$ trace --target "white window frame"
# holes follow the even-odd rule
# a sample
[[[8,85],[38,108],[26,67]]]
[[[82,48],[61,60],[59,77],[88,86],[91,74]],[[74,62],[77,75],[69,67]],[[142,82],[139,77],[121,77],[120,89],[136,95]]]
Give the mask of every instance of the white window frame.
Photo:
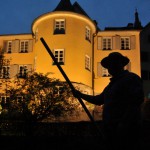
[[[91,68],[91,60],[90,56],[86,55],[85,56],[85,69],[89,70],[90,72]]]
[[[21,40],[20,43],[20,52],[23,53],[27,53],[29,49],[29,40]]]
[[[102,40],[102,49],[105,50],[112,50],[112,38],[110,37],[103,37]]]
[[[99,61],[97,64],[97,77],[110,77],[111,76],[108,71],[108,69],[104,68],[100,63]]]
[[[64,56],[64,49],[54,49],[54,55],[58,63],[63,63],[64,65],[64,59],[65,61]]]
[[[7,41],[7,53],[11,53],[12,51],[12,41]]]
[[[6,79],[10,78],[10,66],[2,66],[1,75],[0,79],[1,78],[2,79]],[[4,74],[4,69],[6,69],[6,74]]]
[[[131,48],[131,46],[130,37],[121,37],[120,43],[121,41],[120,45],[121,43],[121,50],[130,50]]]
[[[55,19],[55,30],[58,30],[56,29],[60,30],[64,29],[65,31],[65,26],[66,22],[65,24],[65,19]]]
[[[24,73],[26,67],[26,74],[28,70],[28,69],[27,65],[19,65],[19,67],[18,74],[20,78],[23,78],[25,71]],[[21,71],[21,67],[23,67],[23,72],[21,77],[20,75]]]
[[[102,77],[110,77],[110,74],[108,73],[108,69],[107,69],[103,67],[102,66],[101,72],[102,70]]]
[[[63,91],[60,89],[63,89],[63,86],[56,86],[53,94],[57,95],[61,95],[61,91]]]
[[[23,101],[23,96],[17,96],[17,103],[18,103],[22,101]]]
[[[131,71],[131,62],[130,62],[123,68],[126,70]]]
[[[4,101],[5,105],[9,99],[10,101],[10,96],[2,96],[0,98],[1,98],[1,102]]]
[[[86,40],[91,41],[91,29],[87,26],[86,25],[85,32],[85,36]]]

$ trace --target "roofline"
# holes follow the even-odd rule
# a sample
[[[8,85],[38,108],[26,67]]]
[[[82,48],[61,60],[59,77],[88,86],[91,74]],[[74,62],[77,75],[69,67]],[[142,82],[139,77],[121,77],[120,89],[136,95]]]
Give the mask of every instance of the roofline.
[[[14,34],[0,34],[0,36],[16,36],[19,35],[17,36],[22,35],[32,35],[32,33],[16,33]]]
[[[65,15],[66,13],[66,17],[68,15],[73,15],[74,17],[81,18],[85,20],[88,20],[90,23],[91,21],[91,23],[95,28],[96,30],[97,27],[94,21],[88,17],[84,15],[78,13],[66,11],[54,11],[56,12],[52,12],[46,13],[34,19],[33,23],[32,21],[31,29],[33,36],[34,34],[33,27],[36,22],[38,22],[38,21],[48,17],[48,16],[53,15],[60,16],[61,15]]]

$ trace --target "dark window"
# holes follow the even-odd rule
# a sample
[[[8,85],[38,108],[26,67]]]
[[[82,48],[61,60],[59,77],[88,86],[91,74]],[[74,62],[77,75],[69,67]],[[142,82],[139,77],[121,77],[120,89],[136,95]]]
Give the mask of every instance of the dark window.
[[[54,51],[54,55],[57,61],[60,65],[64,65],[64,50],[62,49],[55,49]],[[53,64],[54,65],[55,65],[54,61]]]
[[[0,78],[1,78],[5,79],[10,78],[10,67],[8,66],[3,66],[0,72]]]
[[[57,19],[59,20],[55,20],[54,33],[55,34],[65,34],[65,20],[63,19]]]
[[[130,38],[128,37],[121,37],[121,50],[130,50]]]
[[[22,78],[26,78],[27,76],[27,66],[20,66],[19,71],[19,76],[17,77]]]
[[[54,34],[65,34],[65,29],[55,29],[54,32]]]

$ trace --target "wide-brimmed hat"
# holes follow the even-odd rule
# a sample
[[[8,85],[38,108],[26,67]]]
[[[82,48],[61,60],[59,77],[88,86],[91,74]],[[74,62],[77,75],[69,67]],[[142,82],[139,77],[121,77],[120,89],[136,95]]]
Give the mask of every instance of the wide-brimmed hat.
[[[109,68],[111,66],[119,66],[123,67],[127,65],[129,63],[129,59],[121,54],[122,53],[117,52],[113,52],[111,53],[106,57],[101,60],[101,65],[105,68]]]

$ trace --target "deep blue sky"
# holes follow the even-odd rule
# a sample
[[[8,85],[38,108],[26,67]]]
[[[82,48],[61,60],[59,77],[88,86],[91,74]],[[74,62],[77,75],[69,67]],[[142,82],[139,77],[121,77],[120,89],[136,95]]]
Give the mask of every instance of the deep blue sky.
[[[87,13],[93,20],[97,20],[99,26],[102,30],[106,27],[117,27],[126,26],[129,22],[133,23],[134,21],[134,15],[136,7],[139,13],[139,17],[141,21],[143,26],[150,22],[150,0],[97,0],[71,0],[71,4],[77,1],[80,5]],[[60,1],[61,0],[0,0],[0,34],[12,34],[31,33],[31,25],[35,18],[45,13],[50,12],[57,6]]]

